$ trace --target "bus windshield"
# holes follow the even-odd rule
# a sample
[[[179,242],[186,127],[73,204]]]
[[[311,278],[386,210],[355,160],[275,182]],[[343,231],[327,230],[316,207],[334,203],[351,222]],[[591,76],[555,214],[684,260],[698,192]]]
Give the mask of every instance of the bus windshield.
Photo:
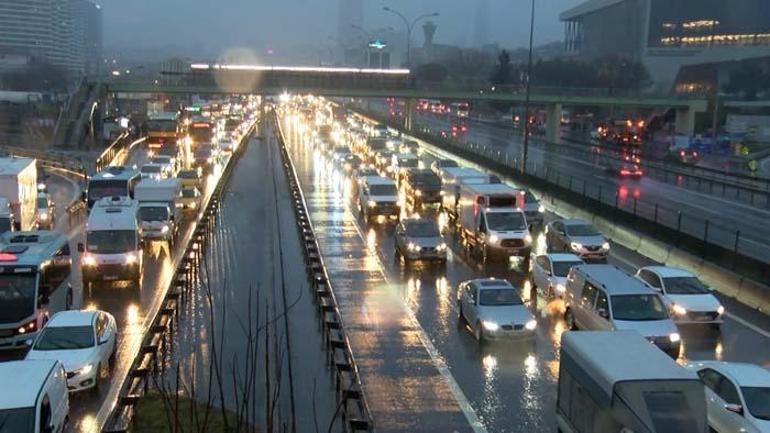
[[[87,234],[87,251],[92,253],[105,254],[120,254],[130,252],[136,249],[136,230],[101,230],[99,231],[89,231]]]
[[[89,183],[88,192],[88,199],[93,202],[105,197],[122,196],[128,196],[128,181],[124,180],[93,180]]]
[[[200,143],[211,142],[213,137],[212,131],[210,127],[193,127],[190,131],[191,136],[196,143]]]
[[[33,314],[36,301],[37,274],[33,272],[21,273],[10,273],[4,272],[0,275],[0,323],[12,323],[21,321]],[[10,271],[7,267],[4,271]],[[15,270],[10,269],[11,272]]]

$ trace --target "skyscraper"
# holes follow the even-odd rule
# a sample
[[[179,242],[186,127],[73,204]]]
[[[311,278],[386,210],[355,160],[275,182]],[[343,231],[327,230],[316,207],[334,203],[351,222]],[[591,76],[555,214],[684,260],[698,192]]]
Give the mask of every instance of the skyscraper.
[[[488,0],[477,0],[471,3],[475,8],[473,42],[474,47],[480,47],[488,43],[489,9],[489,5]]]
[[[356,39],[357,31],[352,28],[353,25],[363,27],[363,0],[338,0],[338,9],[337,38],[338,43],[343,47],[347,47]]]
[[[101,58],[101,8],[89,0],[0,0],[0,50],[26,55],[64,69],[77,76],[87,73],[95,72]]]

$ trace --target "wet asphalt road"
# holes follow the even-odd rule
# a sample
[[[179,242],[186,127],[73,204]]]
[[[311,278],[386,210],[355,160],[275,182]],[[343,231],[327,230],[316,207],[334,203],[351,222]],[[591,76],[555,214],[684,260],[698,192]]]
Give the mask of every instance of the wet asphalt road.
[[[446,268],[416,265],[407,267],[394,258],[392,226],[365,227],[350,200],[351,183],[304,142],[302,134],[294,130],[291,149],[305,195],[312,198],[311,221],[325,230],[319,238],[327,264],[335,263],[337,274],[331,278],[336,290],[345,293],[346,301],[360,309],[370,305],[379,308],[362,310],[366,320],[356,324],[352,338],[354,351],[368,353],[372,348],[385,347],[399,349],[390,340],[394,334],[387,332],[371,332],[368,327],[384,327],[402,305],[406,305],[414,316],[426,339],[421,341],[408,332],[399,334],[402,353],[390,357],[402,357],[406,366],[412,366],[414,355],[424,359],[425,342],[436,349],[432,368],[427,364],[395,384],[414,389],[414,399],[407,404],[420,406],[416,413],[440,414],[442,405],[446,409],[439,428],[431,430],[432,423],[422,427],[425,431],[468,430],[469,419],[478,417],[484,425],[476,431],[506,432],[555,431],[554,416],[560,334],[566,329],[562,319],[563,303],[557,300],[549,302],[531,293],[524,269],[504,264],[495,264],[484,267],[473,257],[466,256],[455,240],[450,236],[451,253]],[[532,342],[496,342],[480,346],[459,319],[455,301],[458,282],[485,275],[505,278],[522,288],[522,294],[538,318],[537,338]],[[768,317],[728,299],[722,299],[729,313],[720,334],[697,328],[682,328],[684,350],[681,360],[714,359],[747,361],[770,367],[770,321]],[[362,376],[375,383],[393,384],[394,373],[402,370],[402,365],[390,364],[384,358],[381,362],[362,365]],[[651,261],[614,244],[609,262],[630,271]],[[454,380],[459,387],[459,393],[453,393],[455,404],[447,400],[425,400],[422,393],[432,386],[445,391]],[[388,399],[387,387],[366,388],[369,401]],[[435,365],[447,365],[450,378],[445,377],[443,386],[435,379]],[[458,409],[467,398],[470,409],[465,411],[466,419],[458,421]],[[366,297],[384,298],[388,302],[367,303]],[[543,249],[543,239],[539,235],[536,240],[539,249]],[[378,284],[377,290],[371,290],[371,284]],[[434,422],[432,417],[424,417],[429,423]]]
[[[275,391],[276,381],[281,382],[275,418],[289,425],[296,423],[298,431],[314,431],[317,424],[325,432],[332,421],[336,403],[333,378],[327,366],[317,309],[314,304],[312,290],[308,284],[288,186],[281,164],[277,142],[268,128],[263,134],[264,140],[252,139],[235,169],[218,211],[217,223],[203,265],[198,286],[181,314],[169,366],[171,374],[179,365],[182,388],[190,392],[194,387],[199,400],[206,400],[207,390],[212,385],[211,398],[218,406],[221,388],[227,408],[237,410],[236,398],[242,402],[245,396],[249,399],[247,419],[256,425],[264,425],[265,386],[265,331],[269,332],[271,387]],[[251,379],[256,381],[249,392],[241,391]],[[232,382],[234,372],[238,377],[238,387]],[[340,431],[340,423],[335,421],[333,431]],[[220,365],[220,374],[211,368]],[[167,382],[173,387],[173,377]]]
[[[765,223],[770,217],[770,210],[760,208],[714,195],[693,191],[646,177],[639,180],[622,180],[607,173],[603,155],[599,151],[583,157],[561,152],[558,145],[546,144],[536,139],[530,142],[528,164],[536,164],[539,176],[547,176],[552,181],[558,181],[561,185],[580,192],[584,182],[588,184],[588,194],[597,198],[601,187],[604,202],[612,203],[617,191],[619,207],[632,213],[637,200],[637,212],[650,219],[654,219],[654,205],[658,203],[657,218],[667,226],[677,228],[678,211],[682,213],[681,231],[701,240],[707,232],[709,241],[731,250],[736,246],[736,231],[740,231],[738,249],[744,254],[766,262],[770,256],[770,246],[766,243],[770,236],[770,227]],[[467,132],[455,138],[460,143],[474,143],[482,148],[479,153],[493,153],[498,161],[507,161],[513,166],[521,154],[522,138],[520,132],[503,129],[490,125],[469,121]],[[450,128],[453,122],[448,116],[414,112],[414,124],[425,126],[437,134],[441,132],[451,134]],[[385,113],[385,105],[372,102],[371,108]],[[705,227],[708,219],[709,227]]]

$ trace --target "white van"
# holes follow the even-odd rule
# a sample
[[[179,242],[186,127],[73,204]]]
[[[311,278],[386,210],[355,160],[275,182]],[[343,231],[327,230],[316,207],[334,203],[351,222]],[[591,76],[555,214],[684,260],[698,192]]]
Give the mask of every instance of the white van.
[[[0,430],[15,433],[60,433],[64,431],[68,420],[69,400],[65,372],[60,362],[53,360],[22,360],[0,363],[0,399]]]

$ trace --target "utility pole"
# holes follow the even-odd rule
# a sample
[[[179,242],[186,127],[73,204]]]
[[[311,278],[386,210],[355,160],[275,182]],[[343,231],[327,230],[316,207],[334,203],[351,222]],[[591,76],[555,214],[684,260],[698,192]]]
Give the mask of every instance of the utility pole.
[[[528,61],[526,79],[525,102],[524,136],[522,151],[522,157],[520,169],[522,175],[526,174],[526,167],[528,155],[529,138],[530,110],[531,75],[532,71],[533,47],[534,24],[535,10],[535,0],[531,0],[531,7],[530,31],[529,40],[529,46]]]

